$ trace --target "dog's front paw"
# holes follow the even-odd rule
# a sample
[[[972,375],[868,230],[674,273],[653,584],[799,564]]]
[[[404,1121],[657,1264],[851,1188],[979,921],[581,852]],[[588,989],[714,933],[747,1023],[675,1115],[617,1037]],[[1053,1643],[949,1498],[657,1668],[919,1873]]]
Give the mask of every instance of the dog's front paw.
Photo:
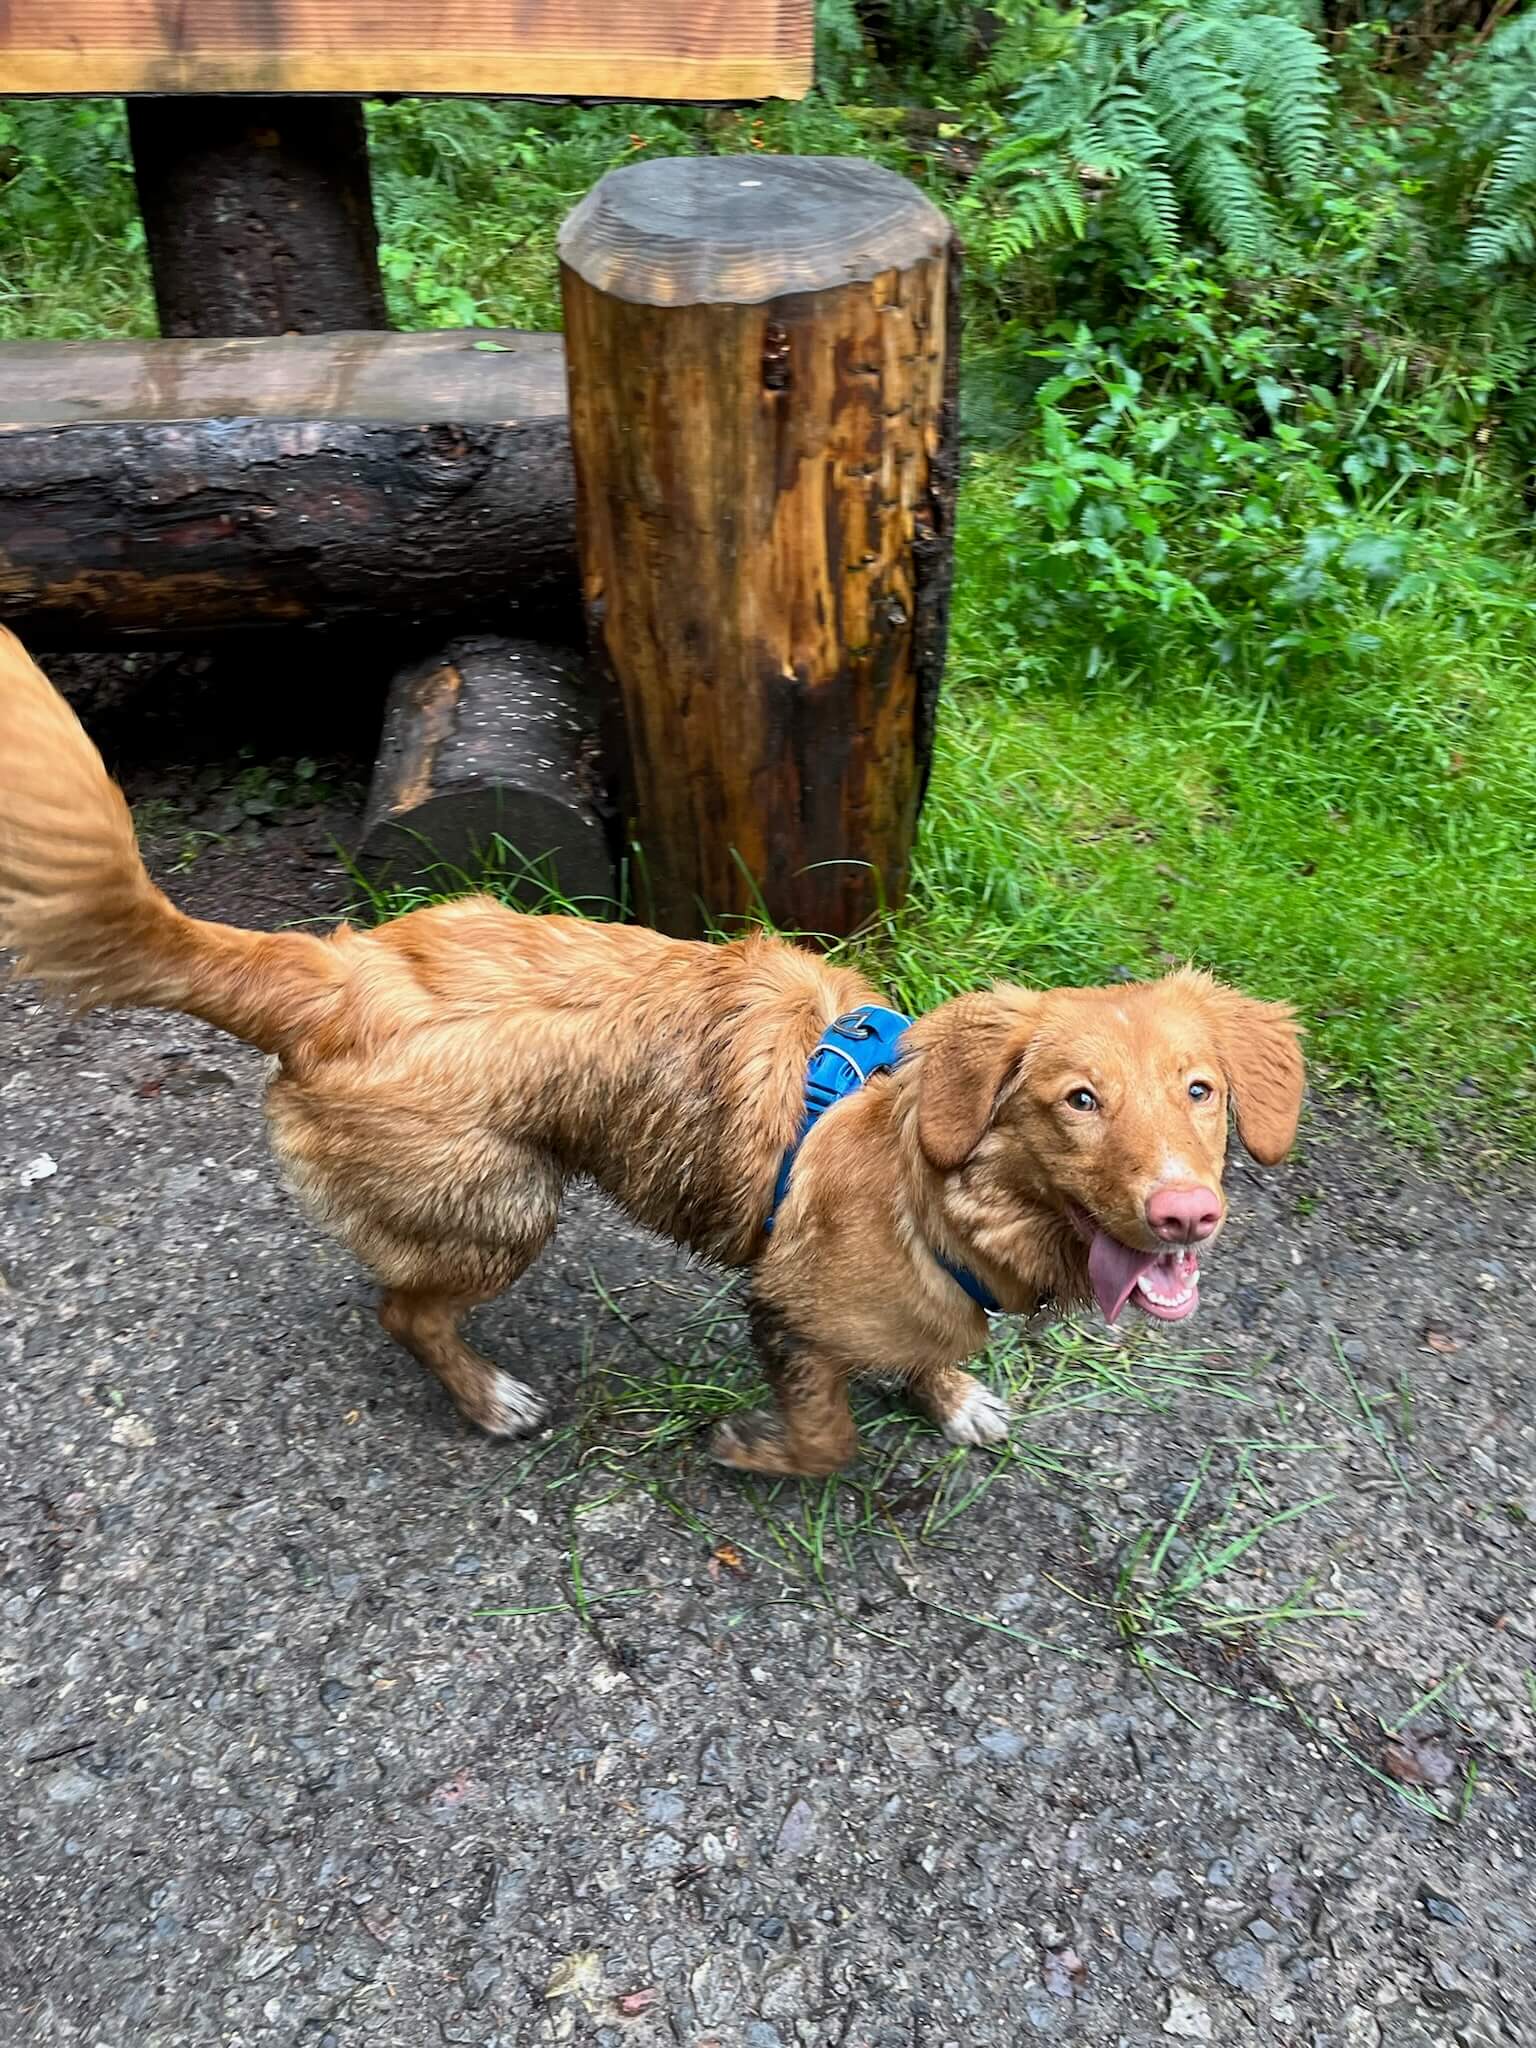
[[[973,1381],[962,1398],[942,1422],[943,1435],[953,1443],[970,1446],[996,1445],[1006,1441],[1010,1431],[1012,1416],[1007,1404],[997,1395],[978,1381]]]
[[[710,1442],[711,1456],[733,1468],[776,1476],[827,1477],[847,1463],[857,1447],[850,1425],[846,1436],[841,1433],[823,1438],[792,1432],[776,1416],[753,1412],[739,1414],[719,1424]]]
[[[774,1416],[745,1411],[719,1423],[709,1441],[710,1455],[718,1461],[739,1469],[758,1471],[782,1471],[785,1446],[783,1427]]]

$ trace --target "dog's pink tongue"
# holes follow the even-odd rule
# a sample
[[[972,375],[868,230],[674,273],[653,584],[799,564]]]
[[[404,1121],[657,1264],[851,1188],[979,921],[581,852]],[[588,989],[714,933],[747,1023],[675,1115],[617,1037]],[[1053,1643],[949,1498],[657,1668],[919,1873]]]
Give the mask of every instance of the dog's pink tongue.
[[[1102,1230],[1096,1230],[1091,1244],[1088,1261],[1089,1274],[1095,1297],[1108,1323],[1114,1325],[1143,1273],[1157,1263],[1158,1254],[1130,1249]]]

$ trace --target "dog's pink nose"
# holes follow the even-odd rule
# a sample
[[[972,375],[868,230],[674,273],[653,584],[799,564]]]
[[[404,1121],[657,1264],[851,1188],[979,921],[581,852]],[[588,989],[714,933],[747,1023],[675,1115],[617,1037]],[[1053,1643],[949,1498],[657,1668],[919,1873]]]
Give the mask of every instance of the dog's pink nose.
[[[1204,1186],[1169,1185],[1156,1190],[1147,1202],[1147,1220],[1157,1235],[1168,1243],[1198,1243],[1211,1237],[1223,1219],[1219,1195]]]

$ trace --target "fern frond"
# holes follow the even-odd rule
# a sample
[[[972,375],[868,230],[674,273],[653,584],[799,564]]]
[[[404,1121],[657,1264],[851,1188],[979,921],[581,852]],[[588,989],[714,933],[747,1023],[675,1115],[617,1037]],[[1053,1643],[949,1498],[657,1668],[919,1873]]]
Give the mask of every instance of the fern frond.
[[[1274,239],[1271,210],[1252,167],[1224,140],[1217,138],[1190,152],[1183,167],[1194,210],[1212,237],[1242,261],[1256,262],[1267,253]]]
[[[1037,188],[1029,206],[1059,206],[1061,221],[1082,222],[1083,198],[1054,185],[1048,202],[1041,187],[1040,156],[1056,156],[1064,175],[1080,171],[1102,189],[1106,220],[1155,258],[1178,248],[1181,214],[1192,214],[1209,236],[1241,261],[1256,262],[1272,252],[1280,232],[1275,193],[1302,199],[1313,187],[1326,152],[1333,86],[1326,47],[1281,0],[1254,14],[1244,0],[1184,0],[1176,7],[1144,3],[1093,11],[1073,29],[1070,51],[1027,72],[1012,100],[1013,139],[990,154],[980,177],[1014,194],[1025,177]]]
[[[1031,160],[1017,162],[1006,186],[1010,211],[990,221],[984,231],[986,255],[993,266],[1003,269],[1025,253],[1050,243],[1081,239],[1086,223],[1084,196],[1075,163],[1061,155],[1038,153]]]
[[[1293,196],[1303,197],[1315,182],[1323,160],[1332,92],[1327,56],[1317,39],[1285,17],[1267,14],[1249,18],[1244,25],[1244,38],[1255,54],[1249,80],[1259,116],[1269,136],[1276,169]]]
[[[1510,110],[1506,134],[1481,197],[1481,208],[1491,215],[1512,202],[1517,194],[1536,183],[1536,84],[1532,84]]]
[[[1472,227],[1467,238],[1467,258],[1474,269],[1487,272],[1510,266],[1529,264],[1536,256],[1536,198],[1528,194],[1518,209],[1505,210],[1497,218],[1485,219]]]

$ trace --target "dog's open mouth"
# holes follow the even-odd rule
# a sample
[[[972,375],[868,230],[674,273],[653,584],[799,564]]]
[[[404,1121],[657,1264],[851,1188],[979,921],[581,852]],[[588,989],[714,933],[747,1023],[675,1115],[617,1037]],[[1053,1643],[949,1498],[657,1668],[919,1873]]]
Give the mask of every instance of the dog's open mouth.
[[[1093,1294],[1107,1322],[1114,1325],[1129,1301],[1157,1320],[1179,1321],[1193,1314],[1199,1306],[1199,1256],[1189,1247],[1160,1253],[1140,1251],[1127,1246],[1099,1226],[1083,1211],[1075,1217],[1082,1234],[1089,1239],[1088,1269]]]

